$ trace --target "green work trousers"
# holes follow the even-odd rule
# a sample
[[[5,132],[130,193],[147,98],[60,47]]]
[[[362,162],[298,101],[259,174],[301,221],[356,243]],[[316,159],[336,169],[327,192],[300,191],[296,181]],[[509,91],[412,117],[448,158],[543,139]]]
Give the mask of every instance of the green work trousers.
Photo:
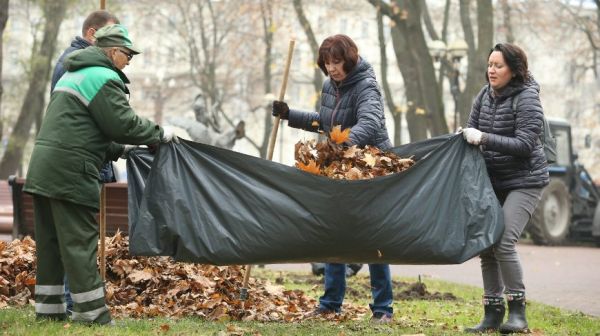
[[[104,284],[100,277],[97,264],[98,225],[95,217],[96,209],[70,202],[37,195],[33,195],[34,202],[37,267],[35,294],[35,309],[37,318],[66,319],[66,306],[64,302],[64,277],[65,271],[69,282],[73,304],[72,320],[82,322],[105,324],[111,322],[111,316],[105,301],[105,295]]]

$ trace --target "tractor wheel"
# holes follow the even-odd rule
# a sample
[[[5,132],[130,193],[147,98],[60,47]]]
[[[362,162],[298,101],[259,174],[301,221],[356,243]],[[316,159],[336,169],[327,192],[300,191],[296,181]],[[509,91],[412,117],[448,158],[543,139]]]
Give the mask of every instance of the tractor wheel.
[[[600,247],[600,202],[598,202],[596,206],[592,224],[592,236],[595,240],[598,247]]]
[[[543,189],[540,201],[532,217],[528,226],[528,230],[534,243],[538,245],[558,245],[564,242],[569,231],[571,214],[570,207],[570,195],[567,187],[563,181],[559,179],[551,179],[549,184]]]

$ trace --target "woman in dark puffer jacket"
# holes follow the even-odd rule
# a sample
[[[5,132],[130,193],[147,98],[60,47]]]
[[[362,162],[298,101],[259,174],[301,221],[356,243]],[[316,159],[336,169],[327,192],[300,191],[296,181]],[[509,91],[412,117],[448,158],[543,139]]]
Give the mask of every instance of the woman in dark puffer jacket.
[[[321,131],[328,135],[335,125],[341,125],[342,129],[351,128],[348,144],[363,147],[368,144],[384,150],[392,147],[385,124],[382,96],[371,65],[358,55],[358,48],[352,39],[345,35],[336,35],[326,38],[321,44],[317,63],[325,75],[329,77],[324,84],[321,97],[321,107],[319,112],[307,112],[289,109],[286,103],[281,101],[273,101],[273,115],[288,120],[289,126],[315,132]],[[371,319],[377,323],[389,323],[392,319],[393,310],[392,305],[393,296],[389,264],[369,264],[373,302],[370,306],[373,314]],[[346,290],[346,264],[325,264],[325,293],[320,298],[320,304],[314,314],[340,313]]]
[[[539,96],[539,86],[528,72],[527,58],[523,50],[517,46],[506,43],[500,43],[495,46],[489,54],[486,78],[488,82],[478,95],[473,104],[467,127],[462,134],[469,144],[481,146],[490,178],[496,194],[503,207],[505,226],[505,230],[500,241],[480,255],[484,290],[484,317],[480,324],[464,331],[470,332],[499,331],[503,333],[528,331],[528,325],[525,314],[525,287],[523,281],[523,272],[516,249],[516,244],[538,203],[542,189],[549,181],[547,163],[540,140],[543,124],[543,111]],[[507,296],[509,313],[507,321],[503,323],[505,312],[503,293]],[[512,103],[517,98],[516,111],[513,111]]]

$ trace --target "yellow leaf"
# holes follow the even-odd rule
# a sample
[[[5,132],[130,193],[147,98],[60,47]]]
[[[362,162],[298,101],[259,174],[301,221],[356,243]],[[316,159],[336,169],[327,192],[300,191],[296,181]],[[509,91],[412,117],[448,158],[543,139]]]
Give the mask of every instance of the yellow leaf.
[[[269,32],[272,33],[276,32],[277,28],[275,24],[271,24],[269,28]]]
[[[338,125],[334,127],[330,133],[330,138],[334,143],[339,144],[346,142],[349,138],[351,129],[350,128],[346,128],[346,129],[342,131],[341,129],[341,125]]]
[[[307,165],[301,162],[298,162],[297,164],[297,168],[306,172],[308,172],[316,175],[320,175],[320,169],[318,165],[316,165],[316,162],[312,160],[309,160],[309,162]]]

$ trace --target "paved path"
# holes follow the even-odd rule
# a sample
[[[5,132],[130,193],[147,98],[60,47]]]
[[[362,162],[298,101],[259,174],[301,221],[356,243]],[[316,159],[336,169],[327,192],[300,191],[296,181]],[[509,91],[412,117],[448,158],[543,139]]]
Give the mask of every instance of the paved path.
[[[554,306],[595,316],[600,316],[600,248],[590,247],[547,247],[524,244],[520,244],[518,248],[524,268],[528,298]],[[392,274],[396,276],[411,277],[417,277],[419,274],[426,277],[482,287],[481,273],[479,265],[479,258],[475,258],[460,265],[392,265]],[[310,272],[310,264],[283,264],[279,265],[267,265],[271,269],[304,271]],[[360,272],[366,272],[365,267]]]

